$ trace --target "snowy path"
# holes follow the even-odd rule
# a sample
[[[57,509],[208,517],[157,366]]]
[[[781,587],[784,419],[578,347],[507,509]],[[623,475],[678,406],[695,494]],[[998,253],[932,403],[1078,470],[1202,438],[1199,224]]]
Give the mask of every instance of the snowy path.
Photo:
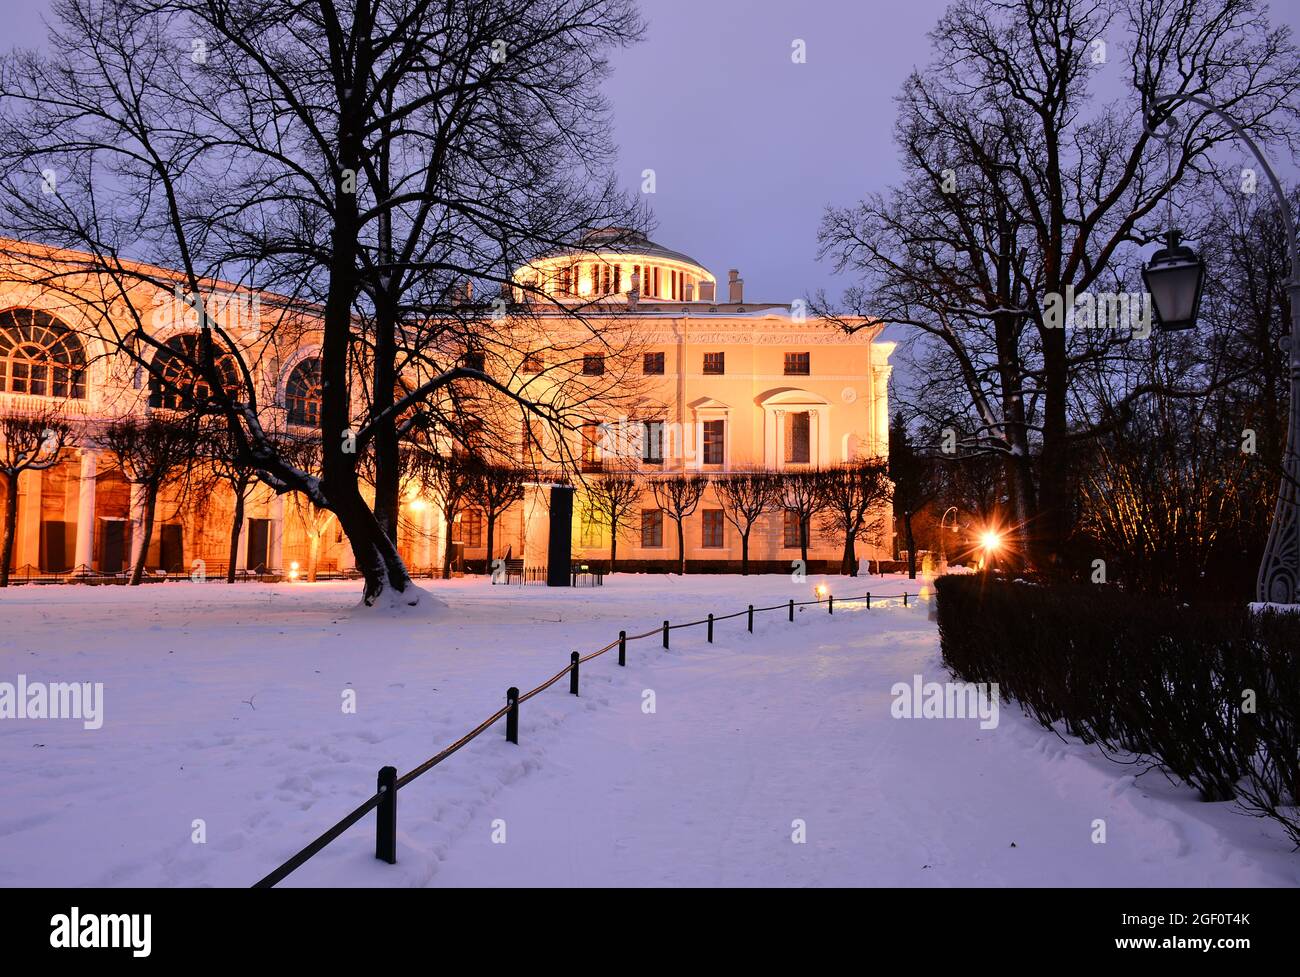
[[[389,867],[373,859],[373,819],[364,820],[287,880],[288,885],[1002,885],[1293,885],[1300,881],[1300,859],[1270,826],[1235,813],[1230,805],[1205,805],[1151,773],[1135,783],[1128,770],[1061,741],[1005,707],[998,728],[982,732],[975,720],[893,720],[889,689],[915,675],[945,681],[925,607],[857,609],[841,604],[832,618],[811,608],[790,625],[780,611],[761,616],[751,637],[742,618],[721,623],[713,646],[699,629],[675,632],[668,654],[653,637],[631,646],[626,670],[609,654],[582,667],[582,697],[571,697],[563,681],[522,706],[521,744],[509,745],[497,727],[399,794],[399,864]],[[0,592],[0,679],[104,682],[105,722],[99,731],[68,720],[0,720],[0,884],[249,885],[367,797],[382,764],[408,771],[497,709],[507,686],[531,687],[564,666],[572,649],[592,650],[626,630],[811,595],[811,586],[779,577],[619,577],[600,590],[492,587],[477,579],[428,585],[449,605],[432,620],[389,618],[354,609],[355,586],[162,585],[143,588],[15,588]],[[897,591],[902,581],[829,579],[836,589]],[[1093,820],[1106,820],[1107,844],[1092,844]],[[807,844],[790,840],[796,818],[806,823]],[[655,691],[656,712],[641,712],[646,689]],[[494,822],[502,821],[507,841],[493,844]],[[355,714],[339,707],[355,693]]]
[[[899,721],[890,717],[890,686],[917,673],[939,681],[932,628],[916,610],[876,610],[865,634],[862,607],[841,607],[834,622],[811,615],[796,628],[770,617],[760,630],[758,653],[744,636],[710,647],[702,639],[676,640],[671,655],[649,646],[635,656],[647,665],[593,686],[601,707],[577,715],[547,752],[545,767],[501,793],[459,841],[433,881],[439,885],[1082,885],[1221,885],[1294,884],[1298,865],[1284,859],[1276,876],[1248,854],[1235,851],[1187,808],[1200,805],[1149,800],[1121,770],[1085,759],[1008,708],[996,730],[981,731],[975,721]],[[1106,820],[1107,843],[1093,844],[1093,818]],[[507,844],[493,844],[493,819],[505,820]],[[641,711],[643,687],[655,691],[657,712]],[[1228,831],[1251,833],[1220,806]],[[806,825],[806,844],[791,841],[796,818]]]

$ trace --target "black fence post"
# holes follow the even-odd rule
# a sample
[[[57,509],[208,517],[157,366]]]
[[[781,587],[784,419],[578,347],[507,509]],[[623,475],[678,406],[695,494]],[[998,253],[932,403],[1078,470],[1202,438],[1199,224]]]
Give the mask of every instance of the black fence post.
[[[670,626],[669,621],[665,620],[663,623],[662,638],[662,645],[665,650],[668,650],[670,646],[670,638],[669,640]]]
[[[570,693],[575,696],[579,695],[579,669],[580,657],[578,652],[574,651],[571,655],[570,680]]]
[[[790,599],[788,607],[788,617],[790,622],[793,622],[794,618],[794,603],[793,599]]]
[[[749,633],[753,634],[754,614],[754,608],[751,603],[748,607],[748,629]]]
[[[621,667],[626,665],[626,631],[620,631],[619,635],[618,656],[618,663]]]
[[[714,615],[709,612],[707,622],[707,639],[709,643],[713,643],[714,627]]]
[[[866,608],[869,610],[871,606],[871,595],[869,591],[866,595]]]
[[[507,690],[506,738],[509,743],[518,744],[519,692],[518,687],[512,687]]]
[[[376,810],[376,858],[391,864],[396,864],[396,789],[397,769],[392,766],[385,766],[379,770],[377,780],[377,791],[380,797]]]
[[[908,595],[905,590],[903,597],[903,606],[906,607],[908,606]]]
[[[833,610],[834,600],[833,595],[828,595],[828,613],[833,615]]]

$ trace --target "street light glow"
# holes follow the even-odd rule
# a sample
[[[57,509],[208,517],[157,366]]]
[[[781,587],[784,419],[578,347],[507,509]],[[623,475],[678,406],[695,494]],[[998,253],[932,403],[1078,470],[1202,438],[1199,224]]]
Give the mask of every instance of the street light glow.
[[[1002,544],[1002,538],[1001,534],[993,530],[986,530],[981,537],[982,546],[985,551],[991,552],[1000,548]]]

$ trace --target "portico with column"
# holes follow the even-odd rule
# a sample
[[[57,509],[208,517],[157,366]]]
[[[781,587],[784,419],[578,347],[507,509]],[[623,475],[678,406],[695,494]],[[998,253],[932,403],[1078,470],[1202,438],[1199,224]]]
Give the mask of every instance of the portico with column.
[[[74,569],[79,571],[92,569],[94,560],[96,485],[97,481],[99,452],[88,448],[83,448],[81,452],[78,492],[78,507],[75,534],[74,557]]]

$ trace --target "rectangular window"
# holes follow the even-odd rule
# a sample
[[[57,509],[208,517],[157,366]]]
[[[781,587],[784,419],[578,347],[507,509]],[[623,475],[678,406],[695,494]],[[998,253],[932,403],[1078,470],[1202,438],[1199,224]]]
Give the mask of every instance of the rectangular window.
[[[661,509],[644,509],[641,515],[641,546],[645,548],[659,548],[664,546],[663,536],[664,515]]]
[[[787,353],[784,358],[784,374],[805,376],[810,374],[810,354],[806,352]]]
[[[720,352],[713,353],[704,353],[703,373],[706,375],[723,375],[725,371],[724,353]]]
[[[783,514],[783,548],[800,548],[800,523],[798,511],[786,509]]]
[[[722,465],[724,461],[724,442],[725,420],[709,420],[702,423],[703,433],[703,463],[707,465]]]
[[[602,470],[602,454],[600,444],[603,426],[594,422],[587,422],[582,425],[582,443],[581,466],[584,472],[595,472]]]
[[[560,277],[560,288],[561,294],[567,296],[572,295],[573,291],[573,268],[570,266],[562,269]]]
[[[533,464],[540,457],[542,428],[540,419],[530,418],[523,418],[521,434],[521,460],[526,463]]]
[[[660,294],[660,268],[656,265],[653,269],[653,296],[658,297]]]
[[[647,375],[663,375],[665,372],[665,353],[661,352],[653,352],[651,353],[645,353],[643,359],[643,373]]]
[[[702,510],[702,546],[706,548],[720,548],[724,546],[724,518],[722,510],[718,509]]]
[[[785,415],[785,463],[806,464],[810,462],[810,412],[790,412]]]
[[[466,549],[483,546],[483,518],[480,510],[471,508],[464,511],[461,518],[461,538]]]
[[[642,462],[649,464],[662,464],[664,459],[664,421],[642,421]]]
[[[584,375],[591,376],[596,376],[603,375],[605,371],[605,358],[603,354],[596,353],[594,354],[584,354],[582,371]]]
[[[598,548],[604,545],[603,527],[600,521],[589,514],[583,514],[581,521],[579,539],[579,545],[583,548],[591,549]]]
[[[525,356],[522,372],[526,374],[538,374],[544,371],[544,357],[542,353],[530,353]]]
[[[479,351],[472,351],[465,354],[462,359],[462,364],[465,368],[473,370],[484,371],[485,361],[484,353]]]
[[[622,285],[621,264],[615,264],[613,271],[613,291],[617,294],[623,292]]]

